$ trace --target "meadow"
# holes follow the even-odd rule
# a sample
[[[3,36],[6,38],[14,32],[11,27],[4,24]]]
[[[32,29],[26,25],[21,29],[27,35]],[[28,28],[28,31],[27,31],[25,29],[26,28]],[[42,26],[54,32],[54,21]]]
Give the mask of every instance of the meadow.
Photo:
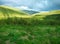
[[[48,14],[46,13],[47,14],[43,13],[42,15],[39,13],[40,14],[28,15],[23,12],[21,14],[21,10],[20,13],[18,10],[18,12],[14,10],[10,9],[6,8],[8,9],[1,7],[0,8],[0,44],[60,44],[60,15],[58,11],[58,14],[53,14],[51,11],[51,15],[49,12]]]

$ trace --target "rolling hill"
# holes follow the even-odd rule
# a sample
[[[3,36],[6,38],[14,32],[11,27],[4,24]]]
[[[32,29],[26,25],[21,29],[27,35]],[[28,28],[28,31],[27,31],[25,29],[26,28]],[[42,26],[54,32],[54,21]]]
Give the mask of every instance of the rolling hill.
[[[54,10],[52,11],[43,11],[39,13],[33,14],[32,16],[39,19],[43,20],[45,18],[49,19],[53,19],[54,18],[57,16],[58,17],[60,17],[60,10]],[[49,18],[47,18],[47,17],[48,17]]]
[[[51,15],[56,14],[60,14],[60,10],[54,10],[50,11],[43,11],[39,13],[34,14],[32,14],[37,16],[40,15],[44,15],[42,16],[47,15]]]
[[[56,11],[42,12],[30,15],[26,14],[24,10],[24,12],[13,8],[4,6],[0,6],[0,16],[1,21],[0,19],[0,44],[60,44],[60,11]],[[25,16],[22,18],[20,18],[20,16]],[[6,19],[7,16],[9,18]],[[28,18],[24,18],[24,17],[28,17]],[[4,19],[1,19],[1,18],[5,18]],[[30,16],[32,18],[29,18]],[[44,20],[39,20],[42,19]]]
[[[16,16],[20,17],[18,16],[29,15],[21,10],[18,10],[18,9],[6,6],[0,6],[0,17],[6,17],[4,16],[8,17],[6,16],[10,17],[14,17],[12,16],[18,17]]]

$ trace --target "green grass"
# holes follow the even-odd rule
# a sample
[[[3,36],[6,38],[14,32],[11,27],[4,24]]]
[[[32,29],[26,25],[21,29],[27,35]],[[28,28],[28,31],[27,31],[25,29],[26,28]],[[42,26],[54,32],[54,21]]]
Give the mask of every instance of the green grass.
[[[44,25],[36,26],[29,26],[15,25],[8,25],[4,24],[6,25],[0,25],[0,44],[60,44],[60,26],[48,26],[50,25],[46,26],[48,25],[42,26]]]
[[[48,19],[50,18],[43,20],[43,21],[33,17],[34,18],[20,18],[16,17],[14,18],[9,18],[0,20],[0,44],[60,44],[60,24],[59,26],[60,23],[56,23],[60,20],[57,21],[56,19],[57,22],[53,21],[52,22],[49,20]],[[54,19],[53,18],[53,20],[54,20]],[[54,22],[55,22],[55,23],[54,24]]]
[[[56,13],[57,14],[53,14],[47,13],[49,14],[46,13],[45,15],[44,13],[42,14],[38,13],[40,14],[34,15],[29,15],[23,12],[20,12],[12,8],[4,7],[0,7],[0,44],[60,44],[60,14],[58,10],[58,14]]]
[[[5,17],[6,16],[6,17],[14,17],[14,16],[17,17],[17,16],[20,16],[20,15],[23,16],[23,15],[29,15],[21,10],[19,10],[15,8],[9,7],[8,6],[0,6],[0,16],[2,16],[2,17],[4,16]],[[2,15],[3,15],[3,16]]]

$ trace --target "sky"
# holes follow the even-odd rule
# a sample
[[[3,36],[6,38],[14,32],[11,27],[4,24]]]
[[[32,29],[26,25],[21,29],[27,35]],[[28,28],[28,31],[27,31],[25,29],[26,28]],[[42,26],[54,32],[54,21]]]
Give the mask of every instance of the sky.
[[[32,10],[41,11],[45,11],[56,10],[60,10],[60,0],[0,0],[0,5],[4,5],[13,7],[25,10]]]

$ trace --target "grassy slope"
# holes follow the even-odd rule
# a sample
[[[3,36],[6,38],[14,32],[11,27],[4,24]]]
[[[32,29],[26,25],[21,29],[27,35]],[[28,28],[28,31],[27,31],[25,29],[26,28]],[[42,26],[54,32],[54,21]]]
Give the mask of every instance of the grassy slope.
[[[44,17],[35,16],[33,15],[29,17],[29,16],[27,16],[28,18],[25,18],[23,17],[23,18],[20,18],[20,17],[15,17],[15,18],[12,17],[12,18],[9,18],[5,20],[5,19],[0,20],[0,44],[60,44],[60,38],[59,37],[60,37],[60,25],[57,24],[56,25],[53,23],[53,25],[52,26],[50,20],[51,18],[49,18],[51,15],[54,15],[52,14],[50,15],[49,17],[48,14],[46,14],[48,18],[47,18],[50,23],[49,24],[46,24],[46,19],[42,21],[42,20],[39,20]],[[10,10],[12,10],[10,9],[9,10],[5,12],[5,11],[4,12],[2,10],[0,10],[1,13],[0,13],[0,15],[3,15],[4,17],[3,18],[7,18],[4,15],[7,15],[7,12],[9,14],[9,17],[10,17],[10,15],[13,15],[9,13],[12,12]],[[16,11],[14,10],[14,11],[12,11],[14,15],[13,16],[17,14],[18,15],[21,16],[22,14],[18,13],[15,14]],[[45,18],[47,17],[43,14],[43,16],[45,16]],[[43,22],[41,25],[41,21]],[[53,16],[57,18],[56,16]],[[56,21],[53,21],[53,22],[56,22]],[[3,9],[4,10],[7,8]],[[37,17],[38,19],[35,18]],[[54,18],[53,20],[56,19]],[[44,22],[45,24],[43,24]],[[57,20],[60,21],[60,20]],[[58,15],[56,14],[58,16]],[[32,17],[30,18],[30,17]],[[0,8],[1,9],[1,8]],[[9,11],[9,12],[8,11]],[[6,13],[6,14],[5,14]],[[50,14],[50,13],[49,14]],[[25,15],[25,14],[24,14]],[[39,15],[40,15],[40,14]],[[0,17],[1,18],[1,17]],[[39,17],[39,18],[38,17]],[[53,18],[53,17],[52,17]],[[60,19],[60,18],[59,19]],[[47,22],[48,23],[48,22]]]
[[[22,17],[27,16],[29,15],[21,10],[18,10],[18,9],[6,6],[0,6],[0,16],[1,18],[4,17],[2,18],[7,17]]]
[[[59,14],[60,14],[60,10],[52,10],[54,11],[50,11],[42,12],[34,14],[32,15],[43,15],[41,16],[48,15]]]
[[[60,10],[54,10],[52,11],[42,12],[31,15],[34,17],[39,18],[43,20],[43,18],[45,18],[47,16],[51,16],[55,15],[53,16],[57,15],[58,16],[57,14],[60,14]]]

